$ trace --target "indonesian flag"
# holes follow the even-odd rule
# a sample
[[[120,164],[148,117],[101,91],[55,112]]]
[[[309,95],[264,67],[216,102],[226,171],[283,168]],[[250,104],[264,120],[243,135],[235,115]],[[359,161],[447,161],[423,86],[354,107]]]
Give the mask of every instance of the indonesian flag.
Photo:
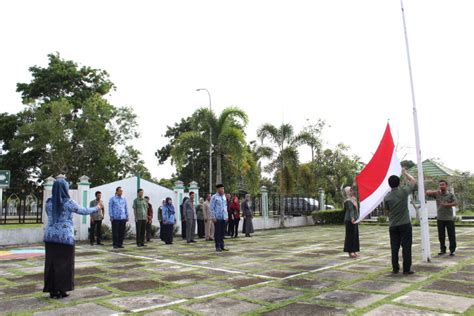
[[[401,176],[401,165],[397,157],[389,123],[387,126],[382,139],[374,155],[370,161],[355,179],[358,187],[360,202],[360,216],[357,222],[360,222],[378,206],[379,206],[386,194],[391,190],[388,183],[388,178],[393,175]]]

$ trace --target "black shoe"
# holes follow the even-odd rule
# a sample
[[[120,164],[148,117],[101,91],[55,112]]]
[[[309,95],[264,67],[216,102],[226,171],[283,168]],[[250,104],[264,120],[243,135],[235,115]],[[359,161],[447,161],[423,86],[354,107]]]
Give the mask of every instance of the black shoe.
[[[216,249],[216,252],[222,252],[224,250],[220,249]]]
[[[93,246],[93,243],[90,243],[90,246]]]
[[[113,246],[113,249],[118,249],[120,247],[116,246]]]
[[[392,274],[398,274],[399,272],[399,270],[397,269],[393,269],[392,272]]]
[[[60,297],[60,293],[58,292],[50,292],[50,298],[58,299]]]
[[[196,241],[195,240],[191,240],[192,243],[196,243]]]
[[[101,243],[97,243],[97,245],[103,246],[105,244]]]
[[[225,251],[229,251],[229,249],[227,248],[223,248],[220,250]]]
[[[411,270],[409,271],[404,271],[403,274],[406,275],[411,275],[415,273],[415,272]]]
[[[452,252],[448,255],[451,256],[453,256],[451,257],[455,256],[455,252]]]
[[[59,294],[59,298],[65,298],[69,296],[70,295],[65,292],[60,292]]]
[[[447,254],[446,253],[446,251],[442,251],[438,253],[439,256]]]
[[[120,245],[122,246],[118,246],[118,248],[124,248],[124,246]]]

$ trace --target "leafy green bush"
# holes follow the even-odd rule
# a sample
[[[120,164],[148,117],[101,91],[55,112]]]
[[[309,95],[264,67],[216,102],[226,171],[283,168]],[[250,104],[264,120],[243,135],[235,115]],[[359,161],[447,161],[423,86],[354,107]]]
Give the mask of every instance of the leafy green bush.
[[[125,239],[133,239],[135,238],[135,234],[133,233],[131,229],[131,225],[130,224],[126,224],[125,235]]]
[[[315,211],[311,213],[312,216],[315,223],[324,224],[342,224],[344,223],[345,211],[343,210],[327,210],[323,211]]]
[[[101,234],[102,240],[111,240],[112,238],[112,231],[108,225],[102,224],[101,227]]]
[[[377,222],[382,223],[386,223],[388,220],[387,216],[380,216],[377,218]]]
[[[154,225],[152,225],[151,228],[151,234],[152,238],[155,238],[157,236],[159,229],[160,228]]]

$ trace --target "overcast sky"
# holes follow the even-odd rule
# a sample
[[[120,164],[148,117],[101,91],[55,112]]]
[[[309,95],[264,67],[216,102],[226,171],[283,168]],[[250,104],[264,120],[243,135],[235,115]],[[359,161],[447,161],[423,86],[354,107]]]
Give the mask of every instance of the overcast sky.
[[[398,0],[237,1],[44,1],[0,1],[0,111],[17,112],[23,108],[19,94],[15,92],[17,82],[29,82],[31,78],[27,68],[33,65],[47,66],[47,53],[59,52],[63,58],[108,71],[118,90],[109,96],[113,104],[132,106],[138,116],[141,138],[135,144],[142,152],[147,166],[156,178],[169,177],[174,169],[171,165],[159,166],[153,152],[167,143],[162,137],[167,127],[202,106],[209,106],[206,92],[195,92],[196,88],[207,88],[211,92],[213,109],[219,111],[228,106],[237,106],[249,113],[250,121],[247,131],[249,141],[256,138],[256,129],[264,123],[292,123],[299,132],[307,119],[324,118],[330,126],[323,135],[330,147],[340,142],[351,145],[351,152],[367,162],[378,145],[388,119],[399,147],[399,158],[416,160],[411,98],[400,6]],[[474,2],[470,0],[404,0],[411,50],[419,117],[423,158],[440,158],[449,168],[474,171],[472,155],[474,84]],[[302,162],[309,159],[309,149],[301,148]]]

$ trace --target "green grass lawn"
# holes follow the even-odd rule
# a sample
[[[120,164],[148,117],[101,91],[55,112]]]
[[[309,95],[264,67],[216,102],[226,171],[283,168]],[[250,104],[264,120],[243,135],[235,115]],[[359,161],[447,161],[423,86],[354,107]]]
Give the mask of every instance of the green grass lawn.
[[[1,224],[0,227],[0,229],[11,229],[28,228],[40,228],[44,225],[42,224]]]
[[[456,214],[459,216],[474,216],[474,210],[467,210],[463,211],[462,212],[460,211]]]

